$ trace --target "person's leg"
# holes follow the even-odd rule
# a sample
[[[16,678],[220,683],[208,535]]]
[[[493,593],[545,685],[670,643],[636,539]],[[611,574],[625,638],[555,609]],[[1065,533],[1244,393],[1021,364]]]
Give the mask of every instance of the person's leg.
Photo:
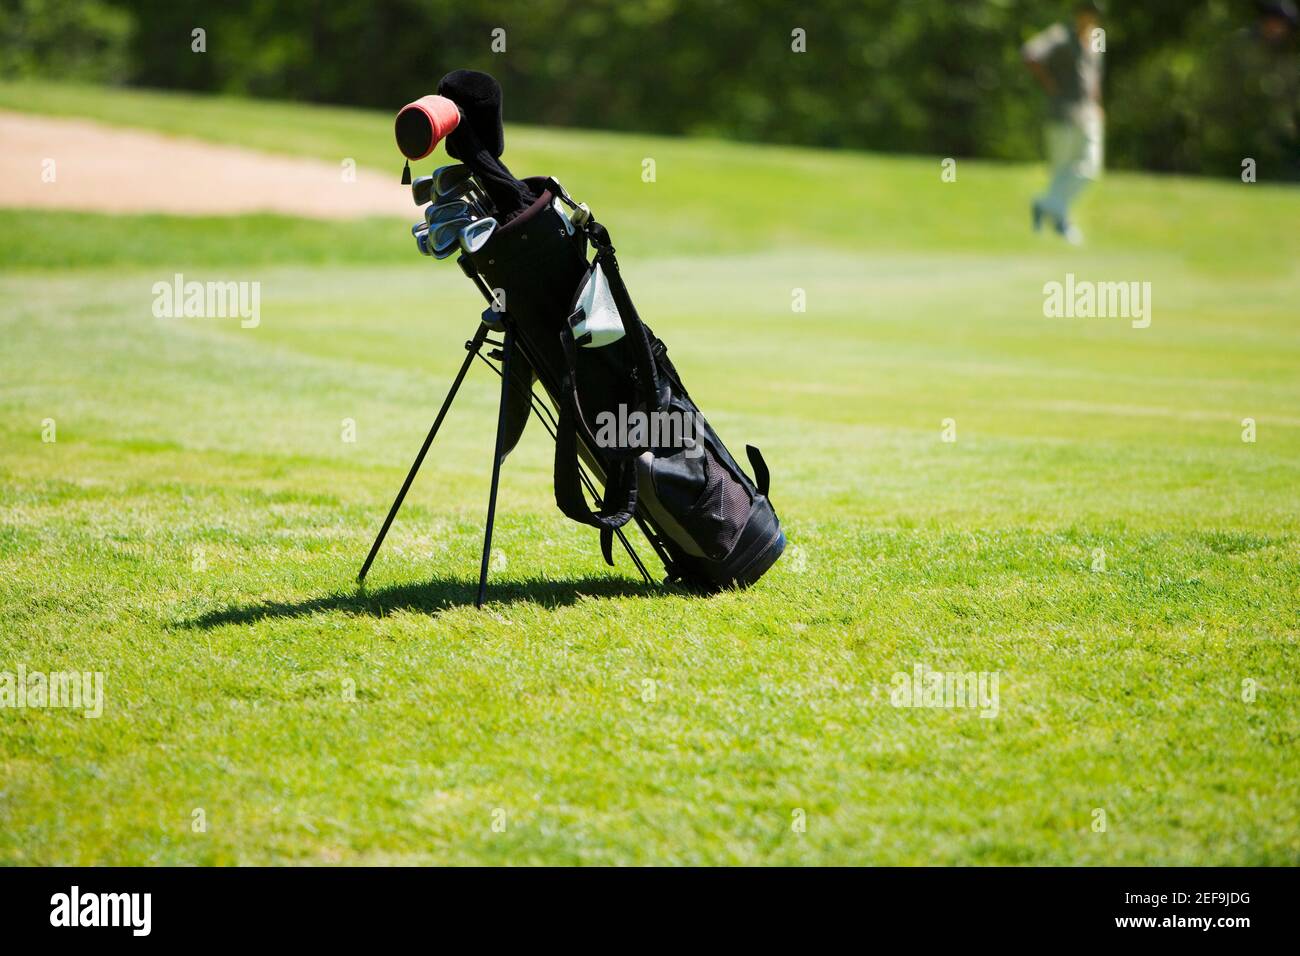
[[[1046,191],[1035,196],[1032,202],[1032,222],[1035,233],[1040,230],[1042,217],[1046,216],[1052,220],[1056,219],[1054,189],[1059,167],[1060,124],[1055,121],[1049,121],[1044,125],[1043,136],[1044,147],[1049,173],[1049,184]]]
[[[1074,124],[1052,120],[1045,128],[1046,150],[1052,173],[1047,191],[1035,200],[1035,208],[1055,221],[1059,228],[1067,219],[1069,203],[1078,190],[1076,183],[1078,177],[1074,167],[1079,158],[1083,138],[1080,130]]]
[[[1100,179],[1104,163],[1104,121],[1100,108],[1086,110],[1081,122],[1080,128],[1083,135],[1082,155],[1077,165],[1077,174],[1081,180],[1078,191],[1082,191],[1085,186]]]
[[[1100,110],[1088,109],[1082,115],[1077,126],[1076,157],[1068,165],[1068,174],[1063,182],[1061,195],[1064,213],[1062,221],[1069,228],[1069,208],[1088,185],[1100,178],[1103,164],[1104,132]]]

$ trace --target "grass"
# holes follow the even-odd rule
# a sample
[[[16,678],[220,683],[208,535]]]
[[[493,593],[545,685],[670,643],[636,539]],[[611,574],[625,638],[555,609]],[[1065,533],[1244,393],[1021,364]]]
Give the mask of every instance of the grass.
[[[352,577],[459,360],[481,304],[457,270],[416,257],[402,222],[310,223],[272,216],[194,219],[0,211],[0,670],[103,670],[106,713],[96,721],[65,710],[0,710],[0,863],[261,863],[1294,864],[1300,861],[1298,658],[1300,399],[1298,193],[1276,187],[1113,175],[1084,203],[1085,251],[1027,234],[1025,208],[1042,170],[960,161],[957,183],[940,183],[938,157],[901,159],[511,127],[508,160],[517,172],[554,172],[609,223],[638,303],[724,439],[763,447],[791,550],[755,589],[698,600],[642,586],[626,563],[604,568],[592,532],[566,522],[551,501],[549,441],[533,428],[504,471],[490,608],[472,609],[495,399],[490,375],[472,375],[363,592]],[[64,87],[0,85],[0,106],[91,117],[392,168],[389,117],[361,112]],[[262,282],[262,324],[153,318],[151,284],[174,273]],[[1152,282],[1153,321],[1043,319],[1041,286],[1065,276]],[[998,673],[999,713],[891,707],[892,676],[915,667]],[[658,182],[640,181],[643,157],[657,159]],[[792,288],[806,290],[807,312],[791,313]],[[1257,441],[1242,442],[1242,419],[1256,420]],[[956,442],[941,441],[943,419],[956,420]]]

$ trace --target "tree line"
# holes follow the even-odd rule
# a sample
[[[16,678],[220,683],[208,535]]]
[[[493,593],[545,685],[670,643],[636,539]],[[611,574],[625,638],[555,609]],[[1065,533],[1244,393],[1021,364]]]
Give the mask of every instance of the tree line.
[[[1069,0],[819,0],[804,4],[763,0],[503,0],[465,4],[441,0],[224,0],[220,4],[167,0],[12,0],[0,14],[0,76],[38,76],[393,109],[434,87],[440,75],[458,66],[486,70],[503,82],[507,121],[882,151],[1023,160],[1040,155],[1041,98],[1022,64],[1018,48],[1031,34],[1070,14]],[[1147,0],[1113,4],[1104,22],[1108,166],[1237,177],[1246,158],[1255,159],[1260,179],[1300,178],[1297,131],[1300,72],[1295,30],[1278,43],[1265,38],[1252,0]]]

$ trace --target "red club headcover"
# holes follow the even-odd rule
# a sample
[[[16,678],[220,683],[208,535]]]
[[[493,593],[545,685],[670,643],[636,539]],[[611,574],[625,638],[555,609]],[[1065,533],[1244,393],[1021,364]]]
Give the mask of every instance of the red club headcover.
[[[398,148],[408,160],[420,160],[432,153],[440,141],[455,130],[461,119],[460,111],[456,104],[448,98],[437,95],[426,95],[402,108],[395,120],[395,134]]]

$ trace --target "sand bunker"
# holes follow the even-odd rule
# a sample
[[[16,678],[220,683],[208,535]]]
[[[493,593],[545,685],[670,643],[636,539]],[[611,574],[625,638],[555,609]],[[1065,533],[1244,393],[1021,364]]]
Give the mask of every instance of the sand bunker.
[[[337,162],[280,156],[240,148],[79,120],[0,112],[0,207],[70,209],[104,213],[232,214],[266,212],[316,218],[351,218],[375,215],[417,216],[408,187],[399,184],[400,165],[395,162],[391,176],[357,169],[353,181],[344,180],[343,157]],[[49,161],[53,161],[53,181],[47,181]]]

